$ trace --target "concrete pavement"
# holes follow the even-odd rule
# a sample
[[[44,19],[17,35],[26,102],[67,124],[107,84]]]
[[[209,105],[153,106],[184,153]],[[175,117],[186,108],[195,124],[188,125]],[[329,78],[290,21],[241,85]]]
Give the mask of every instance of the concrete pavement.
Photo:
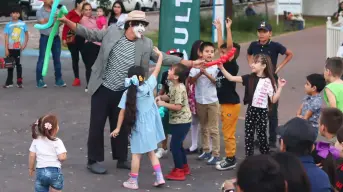
[[[105,132],[106,156],[104,164],[109,170],[109,175],[95,175],[88,173],[85,167],[86,161],[86,146],[89,122],[90,98],[84,91],[84,87],[71,87],[73,76],[70,59],[62,59],[63,65],[63,76],[69,87],[63,88],[53,88],[54,78],[51,64],[46,81],[48,89],[35,89],[35,64],[38,57],[22,57],[24,88],[0,89],[0,192],[13,192],[32,191],[34,185],[33,178],[28,177],[27,156],[31,141],[31,134],[30,125],[40,116],[47,113],[57,114],[60,122],[60,131],[59,136],[64,142],[68,151],[68,159],[63,165],[63,170],[65,177],[65,191],[71,192],[96,191],[107,191],[124,192],[129,191],[121,187],[121,183],[127,178],[128,171],[122,170],[116,170],[114,161],[110,159],[109,128],[106,124]],[[283,91],[280,102],[279,113],[281,124],[293,117],[300,104],[304,94],[303,87],[306,75],[313,73],[322,73],[325,59],[325,27],[318,27],[273,38],[274,41],[279,41],[294,52],[294,58],[279,75],[287,80],[287,84]],[[193,175],[183,182],[167,182],[166,187],[157,190],[166,192],[179,191],[219,191],[220,185],[224,180],[234,177],[235,171],[218,172],[213,168],[195,160],[196,156],[190,156],[189,161],[192,168]],[[158,191],[151,186],[154,178],[148,158],[144,156],[140,173],[140,191]],[[244,156],[244,122],[240,120],[237,127],[238,149],[237,157],[241,160]],[[243,44],[238,62],[240,69],[239,75],[251,72],[246,61],[246,51],[248,44]],[[161,162],[165,174],[173,165],[171,156]],[[6,70],[0,70],[0,83],[5,82]],[[80,62],[80,75],[84,83],[84,67]],[[241,97],[244,92],[243,86],[238,85],[237,90]],[[239,116],[244,117],[245,109],[243,106]],[[190,139],[188,138],[186,143],[188,147]],[[222,156],[224,149],[222,144]]]

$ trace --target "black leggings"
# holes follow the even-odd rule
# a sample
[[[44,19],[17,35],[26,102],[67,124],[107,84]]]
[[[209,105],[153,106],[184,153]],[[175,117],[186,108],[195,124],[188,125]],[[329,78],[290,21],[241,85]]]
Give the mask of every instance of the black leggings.
[[[100,48],[100,46],[95,44],[91,42],[88,42],[84,44],[83,48],[81,53],[83,61],[85,65],[86,72],[86,76],[87,86],[88,84],[92,70],[93,69],[91,69],[97,58]]]
[[[76,35],[75,38],[75,43],[72,43],[68,44],[68,48],[71,54],[72,60],[72,66],[75,78],[79,78],[79,54],[80,54],[84,44],[85,39],[83,37]]]
[[[256,129],[257,137],[259,142],[260,148],[260,153],[265,154],[269,153],[269,148],[266,130],[267,132],[268,118],[268,109],[266,108],[257,108],[249,105],[246,112],[245,121],[245,148],[246,156],[252,156],[254,153],[254,134]]]

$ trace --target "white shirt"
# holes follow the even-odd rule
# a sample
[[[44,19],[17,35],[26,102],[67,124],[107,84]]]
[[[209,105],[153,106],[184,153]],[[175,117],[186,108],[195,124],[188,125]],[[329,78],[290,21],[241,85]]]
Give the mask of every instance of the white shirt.
[[[272,98],[274,94],[274,89],[272,85],[271,80],[268,78],[260,78],[257,85],[253,96],[252,105],[253,107],[262,108],[268,108],[268,96],[272,101]]]
[[[58,155],[62,154],[67,152],[65,147],[62,141],[58,138],[54,141],[52,141],[45,137],[40,136],[36,139],[34,139],[29,150],[31,152],[36,153],[36,162],[37,160],[36,168],[40,168],[53,167],[61,168],[61,163],[58,159]]]
[[[212,83],[203,73],[197,80],[195,84],[195,99],[197,103],[202,104],[210,104],[218,101],[216,86],[214,83]],[[215,65],[205,69],[207,73],[211,75],[214,78],[216,78],[219,71],[218,67]],[[200,69],[194,68],[192,68],[189,75],[190,77],[194,77],[198,74],[200,73]]]

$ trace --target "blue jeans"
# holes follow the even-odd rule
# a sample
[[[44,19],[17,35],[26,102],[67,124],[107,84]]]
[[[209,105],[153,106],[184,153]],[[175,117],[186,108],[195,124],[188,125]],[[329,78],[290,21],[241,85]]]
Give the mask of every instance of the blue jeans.
[[[183,142],[185,139],[190,128],[191,124],[192,123],[186,123],[184,124],[169,124],[172,136],[170,143],[170,147],[173,155],[173,157],[175,168],[182,169],[185,164],[187,164],[186,152],[185,151],[183,147]]]
[[[36,171],[35,191],[36,192],[49,192],[49,189],[50,187],[56,190],[62,190],[64,185],[64,177],[62,173],[60,168],[54,167],[48,167],[44,168],[37,168]]]
[[[61,41],[59,35],[55,36],[53,41],[51,50],[54,64],[55,76],[55,80],[61,79],[62,75],[61,68],[61,63],[60,59],[61,53]],[[39,47],[39,55],[37,64],[36,69],[36,80],[37,82],[42,79],[42,72],[45,55],[46,50],[49,36],[43,35],[40,36]]]

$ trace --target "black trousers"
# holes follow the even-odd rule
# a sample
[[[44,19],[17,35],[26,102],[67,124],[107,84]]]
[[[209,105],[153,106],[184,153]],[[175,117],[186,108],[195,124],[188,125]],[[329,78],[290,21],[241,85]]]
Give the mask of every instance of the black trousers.
[[[269,147],[267,139],[267,135],[266,130],[267,132],[268,114],[268,109],[261,108],[257,108],[249,105],[246,112],[245,121],[245,152],[246,156],[252,156],[254,153],[254,135],[256,130],[257,137],[259,142],[259,146],[261,154],[265,154],[269,153]]]
[[[9,49],[9,57],[10,57],[14,58],[16,63],[15,66],[17,73],[17,79],[21,79],[22,77],[22,65],[20,63],[20,59],[21,51],[16,49]],[[13,83],[13,76],[14,68],[8,68],[8,74],[6,82],[6,85],[12,85]]]
[[[116,128],[118,117],[120,110],[118,106],[124,91],[113,91],[103,86],[102,86],[92,95],[91,102],[91,107],[90,124],[88,140],[87,147],[88,145],[88,159],[99,162],[104,161],[104,129],[107,118],[109,119],[110,128],[111,132]],[[119,135],[115,138],[111,137],[111,141],[112,155],[114,160],[125,161],[127,160],[128,148],[128,134],[123,128]],[[107,136],[110,134],[106,134],[106,138],[110,138]]]
[[[71,54],[72,60],[72,66],[75,78],[79,78],[79,54],[80,54],[84,44],[85,39],[83,37],[76,35],[75,38],[75,42],[73,43],[68,44],[68,48]]]
[[[268,113],[269,123],[269,143],[273,143],[275,144],[277,139],[277,135],[276,130],[278,126],[278,102],[274,104],[272,104],[272,110]]]
[[[84,45],[81,53],[83,61],[85,65],[86,73],[86,78],[87,84],[88,84],[92,70],[93,69],[91,69],[97,58],[100,48],[100,46],[95,44],[91,42],[86,42]]]

